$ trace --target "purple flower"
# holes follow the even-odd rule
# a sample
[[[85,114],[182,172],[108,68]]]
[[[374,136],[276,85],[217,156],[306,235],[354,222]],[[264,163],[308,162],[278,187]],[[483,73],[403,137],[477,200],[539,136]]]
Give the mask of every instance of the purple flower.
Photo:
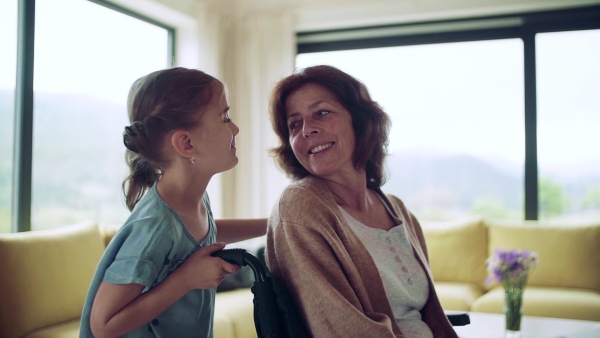
[[[487,264],[487,269],[491,276],[487,278],[488,285],[489,284],[494,281],[510,285],[517,283],[524,283],[527,277],[529,270],[537,265],[538,261],[537,253],[526,250],[518,250],[514,249],[508,250],[496,249],[493,255],[486,260]]]

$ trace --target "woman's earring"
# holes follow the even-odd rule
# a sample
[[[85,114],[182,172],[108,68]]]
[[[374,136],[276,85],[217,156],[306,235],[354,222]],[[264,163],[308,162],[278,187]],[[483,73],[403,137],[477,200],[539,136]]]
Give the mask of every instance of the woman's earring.
[[[190,159],[191,163],[194,164],[195,164],[196,161],[194,156],[196,155],[193,155]]]

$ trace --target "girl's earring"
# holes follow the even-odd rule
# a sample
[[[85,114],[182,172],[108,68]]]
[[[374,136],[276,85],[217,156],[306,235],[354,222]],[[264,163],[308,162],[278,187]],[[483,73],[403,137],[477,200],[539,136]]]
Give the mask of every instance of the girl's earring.
[[[190,159],[191,163],[194,164],[195,164],[196,161],[194,156],[196,155],[193,155]]]

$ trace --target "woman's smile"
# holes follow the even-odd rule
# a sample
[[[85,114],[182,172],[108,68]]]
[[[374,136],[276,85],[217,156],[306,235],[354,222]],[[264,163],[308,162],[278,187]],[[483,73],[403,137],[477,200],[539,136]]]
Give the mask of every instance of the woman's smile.
[[[334,145],[334,142],[330,142],[328,143],[322,144],[310,149],[309,153],[312,154],[316,154],[321,152],[329,148]]]

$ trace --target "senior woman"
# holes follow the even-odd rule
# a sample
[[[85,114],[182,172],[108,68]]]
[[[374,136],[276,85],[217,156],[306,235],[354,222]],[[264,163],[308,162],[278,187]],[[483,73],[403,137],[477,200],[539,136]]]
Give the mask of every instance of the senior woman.
[[[351,76],[331,66],[316,66],[303,69],[279,81],[272,94],[270,111],[273,127],[281,144],[272,151],[280,166],[294,181],[283,193],[273,210],[267,232],[266,260],[273,275],[283,280],[288,287],[311,335],[317,337],[456,337],[435,293],[424,237],[418,221],[397,196],[383,194],[380,188],[385,181],[384,168],[390,122],[388,116],[370,96],[366,87]]]

